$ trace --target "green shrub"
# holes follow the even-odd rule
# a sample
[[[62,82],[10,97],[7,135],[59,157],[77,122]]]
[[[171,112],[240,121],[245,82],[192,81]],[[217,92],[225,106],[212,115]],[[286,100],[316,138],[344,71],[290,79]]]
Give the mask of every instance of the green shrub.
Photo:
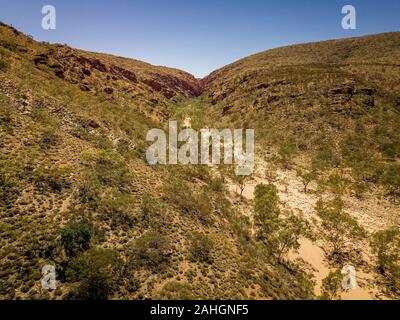
[[[15,42],[8,41],[6,40],[2,40],[0,44],[3,47],[11,51],[16,51],[16,50],[18,46]]]
[[[164,186],[164,191],[169,202],[177,207],[181,210],[185,212],[194,212],[194,201],[195,203],[194,196],[192,190],[187,183],[183,180],[175,178]]]
[[[106,186],[116,187],[122,191],[128,191],[132,182],[133,178],[130,173],[126,165],[126,161],[120,154],[116,152],[111,150],[102,151],[93,156],[93,154],[87,157],[89,161],[87,164],[89,171],[91,171],[100,183]]]
[[[16,160],[9,160],[4,157],[0,157],[0,204],[7,205],[14,202],[18,197],[21,193],[23,183],[24,171],[21,163]]]
[[[107,150],[111,149],[113,146],[113,145],[109,138],[104,134],[89,134],[88,137],[89,141],[93,143],[96,148]]]
[[[364,135],[359,133],[353,132],[349,132],[343,139],[340,144],[341,149],[343,158],[348,165],[351,166],[360,162],[362,162],[366,159],[372,158],[372,153],[368,145]]]
[[[133,215],[133,211],[135,200],[131,195],[117,191],[118,190],[114,190],[104,195],[103,195],[100,201],[98,209],[99,213],[105,214],[106,216],[110,217],[112,221],[114,226],[118,225],[122,225],[126,227],[132,227],[134,223]]]
[[[222,192],[224,189],[224,179],[221,177],[217,177],[215,178],[211,178],[210,185],[210,187],[213,191],[218,192]]]
[[[292,163],[292,159],[295,154],[297,151],[296,143],[294,139],[292,138],[287,138],[281,140],[278,146],[278,152],[280,159],[280,161],[284,169],[289,169],[289,168]]]
[[[69,264],[66,272],[67,280],[71,282],[78,282],[78,287],[74,290],[71,293],[72,298],[84,300],[105,300],[113,293],[116,288],[116,284],[118,280],[119,272],[121,270],[122,264],[117,252],[107,249],[93,248],[80,256],[72,260]]]
[[[21,193],[20,185],[20,181],[14,177],[7,177],[2,175],[1,177],[0,175],[0,204],[7,206],[7,205],[12,203],[18,198]]]
[[[198,218],[201,222],[208,225],[211,221],[212,203],[209,195],[207,191],[202,192],[197,195],[193,193],[193,189],[183,180],[182,180],[176,178],[173,180],[164,187],[164,191],[169,202],[176,207],[181,211],[192,215]]]
[[[400,165],[396,164],[392,164],[394,165],[388,165],[385,169],[381,179],[383,184],[387,190],[388,195],[395,197],[400,197]]]
[[[43,107],[35,107],[37,108],[33,108],[31,115],[33,119],[33,120],[47,127],[48,127],[45,132],[53,130],[58,127],[60,123],[60,119],[57,117],[49,113],[50,112]]]
[[[254,221],[257,237],[259,240],[264,241],[268,238],[268,235],[277,229],[279,221],[280,210],[279,207],[279,200],[277,192],[277,188],[271,184],[268,185],[260,184],[257,185],[255,190],[254,211]]]
[[[329,137],[324,134],[321,138],[317,138],[314,144],[317,148],[313,160],[313,167],[320,170],[323,170],[328,168],[337,167],[340,165],[341,161],[340,157],[336,154],[333,147],[335,142]]]
[[[393,228],[381,231],[374,234],[371,241],[371,245],[373,252],[377,256],[378,268],[388,281],[389,290],[398,294],[400,294],[400,230],[397,228]]]
[[[133,264],[139,267],[143,267],[151,271],[156,273],[163,272],[170,266],[171,260],[171,247],[167,238],[164,236],[156,232],[148,232],[136,240],[131,252],[130,257]]]
[[[61,238],[61,242],[68,257],[75,257],[82,253],[90,248],[90,243],[92,235],[91,232],[91,228],[86,224],[72,224],[67,226],[60,230]]]
[[[346,191],[350,183],[349,180],[342,176],[342,175],[338,173],[334,173],[329,175],[327,179],[323,182],[324,187],[328,189],[328,191],[332,193],[337,196],[342,196]]]
[[[36,187],[43,191],[61,192],[65,188],[69,187],[70,183],[68,181],[66,177],[69,170],[56,167],[48,168],[42,167],[38,167],[33,173],[32,178],[34,183]]]
[[[277,300],[287,300],[298,299],[309,300],[314,298],[313,290],[314,288],[313,283],[309,276],[302,272],[295,272],[287,268],[286,266],[278,265],[275,271],[273,271],[268,268],[265,269],[260,277],[258,283],[263,293],[267,296]]]
[[[353,183],[353,188],[355,196],[359,199],[363,199],[365,195],[365,194],[368,190],[368,187],[366,183],[361,181],[357,181]]]
[[[309,184],[317,178],[317,172],[313,169],[298,169],[297,172],[298,178],[299,176],[304,187],[304,193],[307,193]]]
[[[148,193],[145,193],[142,198],[141,208],[142,220],[145,224],[146,226],[150,226],[154,228],[158,228],[158,229],[163,225],[164,221],[163,214],[164,214],[163,210],[164,210],[158,200],[154,197]]]
[[[340,297],[341,285],[343,277],[342,273],[341,275],[341,270],[337,270],[335,271],[331,271],[327,277],[323,279],[321,291],[322,291],[321,296],[318,298],[321,300],[330,300],[339,299]]]
[[[97,178],[90,174],[90,172],[84,172],[83,177],[78,189],[78,196],[81,203],[87,205],[90,209],[95,210],[99,207],[101,196],[102,191],[102,187],[100,183]]]
[[[7,71],[7,70],[9,66],[7,62],[1,59],[0,60],[0,71]]]
[[[43,133],[40,140],[39,145],[44,149],[49,149],[52,147],[56,146],[59,142],[59,137],[56,133],[54,129],[46,129]]]
[[[268,249],[275,257],[279,262],[283,262],[285,258],[291,250],[298,250],[300,247],[300,243],[299,241],[301,237],[305,237],[310,239],[314,238],[309,224],[303,217],[299,217],[288,211],[289,212],[284,212],[283,217],[279,219],[277,223],[276,228],[273,232],[269,234],[267,239]]]
[[[173,300],[193,300],[193,296],[192,291],[193,290],[189,284],[186,284],[174,281],[170,281],[165,284],[160,292],[160,295],[162,299]]]
[[[131,158],[135,156],[134,148],[137,147],[137,144],[135,145],[131,142],[128,140],[122,139],[118,141],[117,146],[117,151],[122,155],[126,157],[131,157]]]
[[[191,240],[191,244],[189,249],[191,261],[192,260],[196,262],[212,263],[213,261],[211,254],[211,253],[213,249],[213,241],[206,235],[196,232],[195,232]]]
[[[14,125],[12,115],[12,111],[9,105],[3,105],[1,99],[1,95],[0,97],[0,126],[4,129],[5,133],[9,134],[13,134],[15,128]]]
[[[340,260],[341,255],[345,252],[347,245],[358,239],[362,239],[366,234],[365,230],[358,224],[357,220],[347,213],[343,211],[343,201],[337,197],[335,200],[328,202],[324,202],[321,200],[317,201],[316,210],[318,215],[321,220],[321,231],[323,236],[327,241],[331,248],[331,257],[338,256]]]
[[[265,171],[265,176],[268,183],[272,184],[276,183],[278,179],[278,175],[277,171],[278,169],[276,165],[272,163],[269,163]]]
[[[211,198],[208,193],[205,191],[195,196],[193,205],[193,209],[200,222],[204,225],[210,225],[212,222],[212,218],[211,214],[213,209],[212,205]]]
[[[379,145],[380,150],[384,156],[391,159],[395,159],[400,155],[400,151],[399,144],[395,142],[385,142]]]

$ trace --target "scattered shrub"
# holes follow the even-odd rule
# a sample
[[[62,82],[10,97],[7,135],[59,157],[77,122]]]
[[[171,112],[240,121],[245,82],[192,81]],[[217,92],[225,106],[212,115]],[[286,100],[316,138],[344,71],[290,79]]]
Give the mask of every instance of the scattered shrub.
[[[400,165],[396,164],[394,164],[386,167],[383,174],[381,179],[383,184],[386,188],[389,196],[396,197],[396,198],[400,197]]]
[[[0,157],[0,204],[7,205],[14,202],[18,197],[21,193],[23,182],[24,171],[21,165],[18,161],[10,160],[4,157]]]
[[[390,292],[396,293],[400,296],[400,230],[397,228],[393,228],[381,231],[374,234],[371,241],[371,246],[374,253],[377,257],[378,267],[382,274],[386,277],[388,286]]]
[[[162,299],[173,300],[193,300],[192,288],[189,284],[185,284],[178,282],[174,281],[170,281],[165,284],[162,289],[160,293],[160,295]]]
[[[276,230],[278,225],[280,212],[279,205],[279,200],[277,192],[277,188],[271,184],[268,185],[260,184],[257,185],[255,190],[254,211],[254,222],[256,230],[257,238],[262,241],[265,241],[268,237],[269,234]]]
[[[145,193],[142,198],[141,209],[142,219],[146,225],[146,226],[150,226],[156,229],[160,229],[164,222],[163,215],[164,214],[163,210],[164,210],[158,200],[148,193]]]
[[[90,227],[86,224],[72,224],[67,226],[60,230],[61,236],[61,242],[68,257],[75,257],[82,253],[90,248],[90,241],[92,236]]]
[[[33,173],[32,177],[33,181],[37,188],[39,188],[42,192],[47,191],[56,192],[58,193],[62,191],[62,189],[66,188],[70,185],[66,177],[68,170],[55,167],[51,168],[39,167]]]
[[[334,142],[331,138],[324,135],[323,137],[317,138],[314,144],[317,148],[313,158],[313,167],[319,170],[323,170],[328,168],[337,167],[340,165],[341,161],[340,157],[335,153],[333,146],[334,146]]]
[[[1,46],[11,51],[16,51],[16,50],[18,46],[15,42],[8,41],[6,40],[2,40],[0,44],[1,44]]]
[[[106,150],[108,151],[102,151],[97,154],[93,156],[88,157],[89,162],[87,165],[99,182],[104,185],[118,188],[121,192],[128,191],[133,179],[126,165],[125,159],[118,153],[114,151]]]
[[[1,59],[0,60],[0,71],[7,71],[7,70],[9,66],[7,62]]]
[[[279,207],[279,198],[277,194],[277,190],[275,186],[271,184],[267,185],[261,184],[256,186],[254,210],[254,219],[256,230],[257,239],[263,242],[267,251],[272,255],[275,256],[278,261],[283,262],[283,258],[287,255],[289,251],[300,247],[299,240],[301,236],[313,239],[310,226],[304,218],[295,216],[292,212],[288,211],[282,213]]]
[[[323,279],[321,290],[322,291],[321,295],[318,299],[325,300],[331,300],[338,299],[340,298],[341,286],[342,281],[343,277],[340,270],[335,270],[337,271],[331,271],[327,277]]]
[[[59,118],[49,113],[50,112],[43,107],[36,107],[32,109],[31,117],[32,115],[33,120],[47,127],[49,127],[45,130],[44,134],[47,131],[54,131],[54,128],[57,128],[60,122]]]
[[[100,201],[98,209],[99,213],[105,214],[106,216],[110,217],[114,226],[121,225],[125,227],[132,227],[134,223],[133,214],[133,208],[135,201],[131,195],[117,191],[118,190],[114,190],[104,195],[103,195]]]
[[[148,269],[153,272],[157,273],[165,271],[169,266],[171,262],[171,247],[167,238],[164,236],[156,232],[149,232],[136,240],[130,257],[133,263],[139,267],[143,267]]]
[[[98,208],[100,202],[101,196],[101,185],[97,178],[93,176],[88,172],[83,175],[82,181],[79,186],[78,191],[78,196],[82,204],[87,205],[90,209],[95,210]]]
[[[46,129],[43,133],[41,138],[39,144],[43,149],[49,149],[57,145],[59,141],[59,137],[55,132],[53,129]]]
[[[317,173],[315,170],[311,169],[312,170],[299,169],[297,172],[298,178],[299,176],[304,187],[304,193],[307,193],[309,184],[317,178]]]
[[[197,262],[212,263],[213,261],[211,254],[211,253],[213,249],[213,241],[206,235],[199,233],[196,232],[192,237],[189,251],[190,253],[190,257],[193,261]]]
[[[169,202],[177,207],[181,210],[185,212],[194,212],[194,196],[192,192],[192,188],[190,188],[188,184],[183,180],[178,179],[174,179],[164,186],[164,191]]]
[[[114,292],[118,278],[119,271],[122,267],[122,263],[117,252],[107,249],[93,248],[80,256],[72,260],[69,264],[66,274],[68,281],[74,282],[78,282],[78,287],[70,293],[73,299],[90,300],[105,300]]]
[[[280,159],[280,161],[284,169],[289,169],[292,163],[292,159],[295,154],[297,150],[296,143],[294,139],[292,138],[287,138],[281,140],[278,146],[278,152]]]
[[[169,202],[180,210],[184,212],[192,215],[198,218],[201,222],[208,225],[211,221],[212,203],[209,194],[205,191],[198,194],[194,194],[192,189],[189,186],[184,180],[175,179],[164,187],[164,191]]]
[[[300,243],[299,241],[301,237],[305,237],[310,239],[314,239],[309,223],[302,217],[298,217],[289,211],[284,213],[284,217],[279,219],[276,230],[268,236],[267,242],[269,251],[274,255],[279,262],[283,262],[283,260],[288,254],[292,250],[298,250],[300,247]]]
[[[345,252],[347,245],[358,239],[362,239],[366,234],[364,229],[358,224],[357,220],[347,213],[343,211],[343,202],[339,197],[334,200],[326,203],[321,200],[317,201],[316,210],[318,215],[321,220],[321,229],[322,235],[328,242],[331,248],[331,257],[338,256],[341,260],[340,256]]]

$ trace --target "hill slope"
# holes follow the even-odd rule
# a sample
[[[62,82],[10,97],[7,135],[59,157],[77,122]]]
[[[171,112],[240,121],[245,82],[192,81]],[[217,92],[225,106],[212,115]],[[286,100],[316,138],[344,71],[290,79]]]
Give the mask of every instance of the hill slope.
[[[163,128],[178,102],[200,95],[201,89],[196,79],[184,72],[169,68],[152,66],[139,61],[80,51],[66,47],[37,42],[10,27],[2,25],[0,29],[0,209],[0,297],[11,299],[97,299],[212,298],[239,299],[250,298],[313,298],[309,277],[300,270],[283,267],[263,253],[249,237],[248,222],[233,206],[220,179],[206,167],[184,167],[148,166],[145,157],[146,146],[145,137],[150,128]],[[44,291],[41,285],[41,271],[44,265],[54,265],[57,273],[57,290]]]
[[[340,212],[348,212],[369,232],[367,238],[374,239],[372,233],[387,228],[394,228],[382,234],[395,233],[399,239],[400,153],[400,59],[400,33],[396,32],[351,39],[336,40],[290,46],[267,51],[245,58],[212,73],[202,81],[205,96],[211,105],[206,107],[210,121],[204,125],[212,125],[213,119],[218,119],[218,127],[255,128],[258,153],[258,172],[255,176],[256,181],[245,186],[243,193],[250,199],[254,198],[254,184],[259,183],[272,183],[278,187],[285,208],[304,213],[320,231],[316,231],[319,247],[303,244],[299,252],[317,269],[316,278],[324,269],[324,277],[345,261],[352,264],[379,282],[382,278],[374,264],[377,260],[371,253],[368,241],[363,241],[358,250],[355,239],[348,239],[354,243],[345,250],[347,254],[359,250],[366,258],[341,258],[333,263],[328,242],[324,241],[323,231],[327,226],[327,221],[320,223],[321,216],[318,205],[332,199],[339,200],[343,206],[336,210],[334,226],[338,226]],[[396,261],[392,278],[388,281],[391,292],[398,297],[399,283],[396,279],[400,268],[400,260],[394,257]],[[394,239],[392,244],[383,244],[393,248],[398,251],[400,242]],[[352,298],[371,296],[374,289],[369,292],[360,293]],[[316,253],[322,249],[326,253],[316,260]],[[253,214],[254,210],[249,207],[243,211]],[[336,231],[334,227],[329,232],[334,235]],[[309,193],[307,185],[313,185]],[[304,190],[297,189],[303,184]],[[370,268],[360,267],[360,263]]]
[[[348,166],[359,169],[362,178],[376,180],[382,174],[380,165],[387,163],[395,164],[400,155],[400,146],[398,138],[400,134],[400,33],[389,33],[352,39],[327,41],[286,47],[268,51],[248,57],[214,72],[201,81],[205,87],[205,94],[210,98],[212,106],[209,110],[212,114],[211,119],[221,119],[223,126],[232,125],[257,128],[259,143],[281,149],[293,146],[292,150],[307,154],[322,166]],[[371,171],[361,173],[363,165],[370,168],[376,166],[380,167],[373,178]]]

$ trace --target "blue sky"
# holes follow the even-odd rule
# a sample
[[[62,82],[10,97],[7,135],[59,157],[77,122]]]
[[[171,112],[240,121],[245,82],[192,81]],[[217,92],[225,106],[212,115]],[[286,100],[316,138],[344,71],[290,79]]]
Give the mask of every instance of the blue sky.
[[[289,44],[357,36],[392,31],[400,31],[400,0],[255,0],[117,0],[111,1],[95,0],[0,0],[0,21],[10,24],[38,40],[68,44],[73,47],[93,51],[110,53],[142,60],[157,65],[164,65],[188,71],[198,77],[202,77],[214,70],[238,59],[264,50]],[[54,5],[57,10],[57,30],[46,31],[41,28],[41,8],[46,4]],[[343,30],[341,26],[341,8],[348,3],[357,8],[357,30]]]

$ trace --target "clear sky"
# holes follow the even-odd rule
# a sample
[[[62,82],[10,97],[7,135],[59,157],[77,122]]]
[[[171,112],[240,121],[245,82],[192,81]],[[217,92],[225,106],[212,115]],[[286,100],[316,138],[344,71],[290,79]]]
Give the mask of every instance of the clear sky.
[[[400,31],[400,0],[214,0],[78,0],[0,0],[0,21],[10,24],[38,40],[68,44],[73,47],[93,51],[110,53],[142,60],[153,64],[174,67],[187,71],[198,77],[203,77],[212,71],[238,59],[264,50],[289,44],[348,37],[392,31]],[[41,8],[48,4],[55,6],[57,11],[57,30],[46,31],[41,28]],[[343,30],[341,26],[342,15],[341,10],[345,4],[352,4],[357,10],[357,30]]]

